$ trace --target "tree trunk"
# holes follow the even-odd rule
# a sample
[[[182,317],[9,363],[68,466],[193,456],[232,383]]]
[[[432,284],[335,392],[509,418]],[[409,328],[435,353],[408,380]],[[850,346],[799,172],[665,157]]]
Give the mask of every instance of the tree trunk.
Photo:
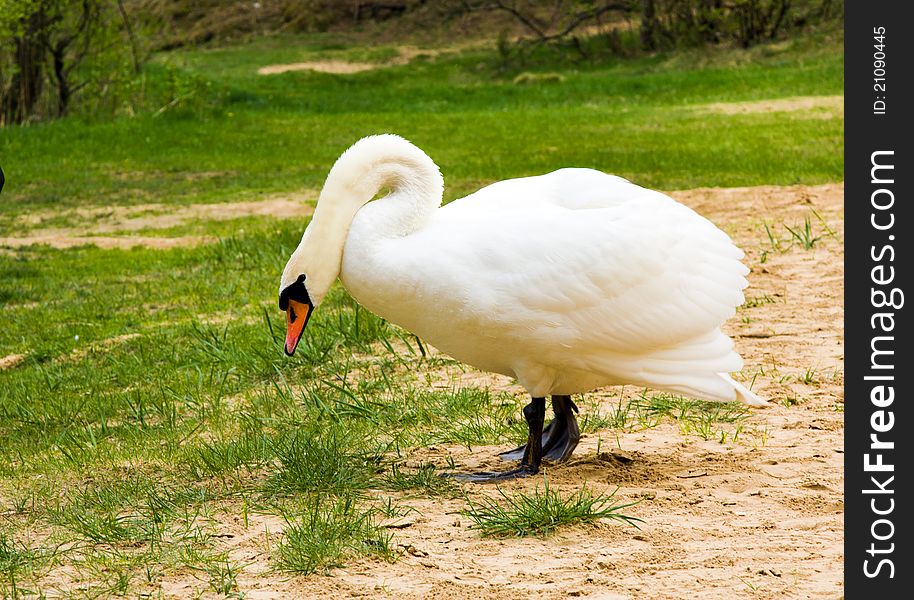
[[[58,116],[63,116],[67,114],[71,93],[71,88],[65,67],[65,55],[68,44],[62,41],[56,44],[51,50],[53,61],[53,68],[57,84],[58,98]]]
[[[768,39],[774,39],[783,22],[786,15],[790,8],[790,4],[789,0],[781,0],[777,8],[778,12],[768,33]]]
[[[23,123],[34,114],[41,95],[43,84],[43,65],[44,61],[43,40],[39,37],[43,34],[46,18],[42,9],[32,14],[24,25],[23,35],[14,37],[16,70],[12,78],[6,97],[2,99],[3,116],[1,120],[7,123]]]
[[[32,115],[41,95],[42,85],[42,67],[43,55],[41,46],[31,39],[28,32],[21,37],[16,38],[16,54],[17,72],[13,75],[7,110],[9,122],[20,123],[25,121]]]
[[[655,0],[642,0],[642,18],[641,22],[640,33],[642,48],[647,51],[655,50],[657,46],[657,20],[656,15]]]

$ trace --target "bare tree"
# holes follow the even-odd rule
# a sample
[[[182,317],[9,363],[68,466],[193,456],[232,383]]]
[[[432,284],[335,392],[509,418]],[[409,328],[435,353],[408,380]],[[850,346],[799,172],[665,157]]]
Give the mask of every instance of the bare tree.
[[[657,49],[657,43],[658,27],[656,11],[655,0],[641,0],[641,20],[640,35],[642,48],[649,51]]]
[[[133,76],[140,70],[141,60],[133,31],[122,2],[109,0],[6,0],[0,20],[0,124],[21,123],[31,119],[68,114],[76,93],[90,84],[122,77],[120,55],[129,47],[132,53]],[[123,44],[122,31],[127,33],[130,44]]]
[[[580,52],[584,51],[576,34],[581,28],[599,22],[602,17],[613,14],[625,16],[637,24],[641,48],[648,51],[681,45],[714,44],[731,41],[745,47],[776,37],[789,25],[792,6],[791,0],[553,0],[549,2],[529,0],[458,0],[464,11],[496,11],[510,15],[533,36],[517,41],[519,45],[532,43],[537,45],[570,38]],[[813,10],[821,17],[832,14],[831,5],[833,0],[820,0]],[[618,33],[614,30],[610,35],[610,49],[617,53],[622,47]]]
[[[591,1],[573,0],[554,0],[551,7],[544,10],[544,3],[531,0],[462,0],[463,8],[468,11],[499,11],[509,14],[534,35],[534,42],[540,44],[570,37],[579,27],[596,22],[600,17],[613,11],[626,13],[632,10],[632,3],[624,0],[595,0]]]

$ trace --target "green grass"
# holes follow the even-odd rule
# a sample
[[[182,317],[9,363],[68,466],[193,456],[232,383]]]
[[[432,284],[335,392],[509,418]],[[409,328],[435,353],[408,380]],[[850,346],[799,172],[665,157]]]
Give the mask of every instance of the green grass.
[[[452,478],[442,477],[437,466],[433,464],[426,464],[414,469],[403,468],[397,463],[391,465],[390,471],[383,478],[381,485],[385,490],[423,496],[455,498],[460,496],[460,489]]]
[[[208,581],[210,589],[215,593],[224,596],[228,596],[237,590],[238,586],[237,582],[237,578],[240,572],[240,568],[223,555],[218,557],[214,560],[207,562],[206,566],[202,567],[202,571],[208,576]]]
[[[697,400],[664,393],[648,394],[644,392],[637,397],[626,401],[621,400],[605,414],[597,412],[587,416],[594,421],[593,430],[610,428],[627,431],[635,431],[653,428],[666,421],[676,423],[683,435],[694,435],[706,440],[716,439],[723,443],[729,440],[734,442],[744,433],[754,437],[759,433],[747,425],[751,413],[746,406],[738,402],[722,403]]]
[[[366,489],[372,480],[377,463],[372,457],[353,452],[352,448],[365,448],[367,442],[354,439],[339,428],[328,428],[314,424],[308,431],[297,431],[290,438],[280,443],[275,451],[280,466],[267,485],[269,490],[289,494],[330,490],[342,496]]]
[[[803,223],[791,225],[785,223],[781,224],[786,235],[779,235],[777,226],[773,228],[766,221],[763,225],[769,242],[769,247],[762,252],[766,253],[772,251],[782,253],[787,252],[796,247],[807,251],[811,250],[827,236],[840,244],[842,242],[836,231],[834,231],[817,211],[811,209],[812,214],[819,223],[815,226],[809,215],[804,215]],[[821,232],[817,232],[817,228],[821,228]]]
[[[622,511],[636,503],[619,503],[615,501],[615,493],[594,495],[584,485],[568,497],[549,486],[548,481],[544,475],[542,488],[538,485],[531,492],[519,491],[508,493],[498,488],[500,499],[484,498],[478,502],[471,500],[465,513],[473,522],[482,535],[490,537],[501,537],[546,536],[561,527],[583,524],[592,524],[602,519],[616,520],[635,527],[642,520],[627,515]]]
[[[23,360],[0,375],[0,598],[37,590],[44,574],[67,565],[88,583],[84,595],[139,594],[178,572],[194,572],[202,593],[234,594],[244,565],[226,559],[217,524],[231,516],[260,512],[284,516],[289,526],[268,543],[273,568],[299,573],[323,573],[360,555],[392,559],[391,539],[378,518],[396,512],[399,497],[458,498],[460,486],[436,475],[445,465],[401,466],[416,447],[520,443],[527,433],[520,411],[526,399],[481,388],[431,386],[424,373],[454,364],[429,355],[421,342],[362,309],[337,285],[316,313],[294,359],[282,355],[284,320],[276,305],[277,277],[307,222],[251,217],[142,231],[152,236],[209,235],[218,242],[171,250],[27,247],[0,250],[0,356],[23,354]],[[414,140],[442,164],[450,200],[486,182],[574,165],[593,166],[663,189],[709,186],[823,182],[843,179],[843,121],[805,113],[709,114],[695,106],[791,96],[841,94],[844,81],[839,39],[824,36],[745,51],[669,54],[599,65],[527,64],[524,86],[513,83],[521,71],[502,68],[492,52],[479,49],[346,77],[302,72],[262,78],[253,73],[259,65],[320,58],[385,59],[392,49],[364,50],[319,35],[261,40],[244,46],[159,55],[145,76],[164,102],[138,115],[96,120],[76,118],[0,130],[0,157],[8,179],[0,207],[0,237],[52,227],[92,228],[76,208],[228,201],[318,187],[334,159],[355,139],[370,132],[395,131]],[[582,398],[581,431],[637,430],[672,421],[688,436],[733,442],[748,428],[743,408],[646,395],[602,410]],[[517,527],[539,534],[553,521],[599,519],[614,506],[612,498],[582,491],[567,497],[547,487],[491,505],[473,500],[476,513],[528,518]],[[187,97],[155,117],[174,91]],[[818,219],[809,238],[831,235]]]
[[[800,245],[803,249],[808,250],[812,249],[818,241],[822,239],[822,236],[818,236],[813,233],[811,222],[809,216],[805,216],[803,225],[791,227],[787,225],[784,226],[790,234],[792,240]]]
[[[391,560],[394,556],[390,546],[390,535],[375,524],[376,511],[359,509],[350,498],[338,501],[322,502],[316,500],[299,515],[290,519],[282,542],[277,549],[278,566],[285,570],[302,574],[309,574],[320,571],[325,572],[333,567],[342,566],[344,560],[355,556],[372,555]]]
[[[5,580],[8,576],[11,582],[17,572],[33,569],[35,564],[41,559],[41,553],[40,551],[18,543],[5,532],[0,531],[0,574]]]
[[[768,294],[761,295],[763,296],[749,297],[747,298],[741,308],[748,309],[759,307],[768,304],[776,303],[777,301],[775,298]]]

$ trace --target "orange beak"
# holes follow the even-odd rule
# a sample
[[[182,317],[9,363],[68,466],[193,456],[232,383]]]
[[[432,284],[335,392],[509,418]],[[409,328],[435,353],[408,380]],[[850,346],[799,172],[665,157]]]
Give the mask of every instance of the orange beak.
[[[309,303],[304,303],[289,299],[287,311],[287,333],[285,345],[285,351],[287,355],[292,356],[301,338],[308,320],[314,307]]]

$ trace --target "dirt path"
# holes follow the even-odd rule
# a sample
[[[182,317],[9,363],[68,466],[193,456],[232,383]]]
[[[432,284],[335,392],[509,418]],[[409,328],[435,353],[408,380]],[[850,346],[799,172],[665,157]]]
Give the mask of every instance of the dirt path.
[[[175,236],[171,237],[130,234],[135,232],[176,227],[195,221],[212,221],[227,220],[250,216],[270,216],[278,218],[295,218],[310,215],[314,207],[307,202],[318,195],[309,191],[265,200],[179,206],[159,204],[81,208],[67,211],[63,214],[59,211],[34,212],[17,218],[16,223],[26,230],[25,235],[0,237],[0,247],[19,247],[42,243],[59,249],[82,245],[93,244],[101,248],[129,248],[137,246],[156,248],[168,248],[194,245],[216,240],[210,236]],[[76,222],[85,222],[86,226],[60,227],[41,227],[43,222],[53,219],[59,220],[62,215]]]
[[[277,64],[260,67],[256,72],[261,75],[273,75],[291,72],[308,70],[333,74],[350,74],[375,69],[407,64],[419,55],[434,56],[447,52],[457,52],[458,47],[446,50],[438,49],[423,49],[413,46],[398,46],[398,55],[380,62],[353,62],[341,60],[324,60]]]
[[[398,502],[414,509],[403,528],[391,530],[404,555],[394,564],[362,559],[334,571],[333,576],[294,577],[270,571],[269,539],[277,540],[284,525],[278,517],[254,514],[245,528],[237,515],[227,515],[218,526],[223,549],[244,568],[237,581],[246,598],[489,598],[502,600],[517,598],[837,598],[843,596],[843,305],[843,185],[688,190],[671,194],[726,229],[746,252],[751,270],[748,303],[726,327],[747,362],[741,378],[772,403],[768,409],[755,410],[742,435],[724,442],[684,434],[674,422],[625,434],[609,430],[585,436],[570,463],[547,468],[550,484],[570,494],[585,483],[597,493],[617,489],[622,500],[641,500],[626,512],[644,520],[640,530],[613,523],[569,529],[545,539],[483,540],[461,513],[465,501],[398,497]],[[494,455],[504,448],[441,446],[414,451],[411,463],[434,462],[443,468],[448,455],[464,470],[500,466]],[[518,390],[509,380],[455,367],[433,373],[432,378]],[[796,226],[810,216],[814,233],[822,236],[809,251],[782,240],[778,251],[763,227],[785,241],[789,234],[783,225]],[[166,579],[162,589],[166,597],[186,597],[206,584],[180,572]],[[636,390],[601,389],[596,395],[606,409]],[[504,484],[504,489],[532,489],[541,478]],[[492,486],[468,486],[470,497],[496,494]],[[814,214],[821,215],[832,235]]]

